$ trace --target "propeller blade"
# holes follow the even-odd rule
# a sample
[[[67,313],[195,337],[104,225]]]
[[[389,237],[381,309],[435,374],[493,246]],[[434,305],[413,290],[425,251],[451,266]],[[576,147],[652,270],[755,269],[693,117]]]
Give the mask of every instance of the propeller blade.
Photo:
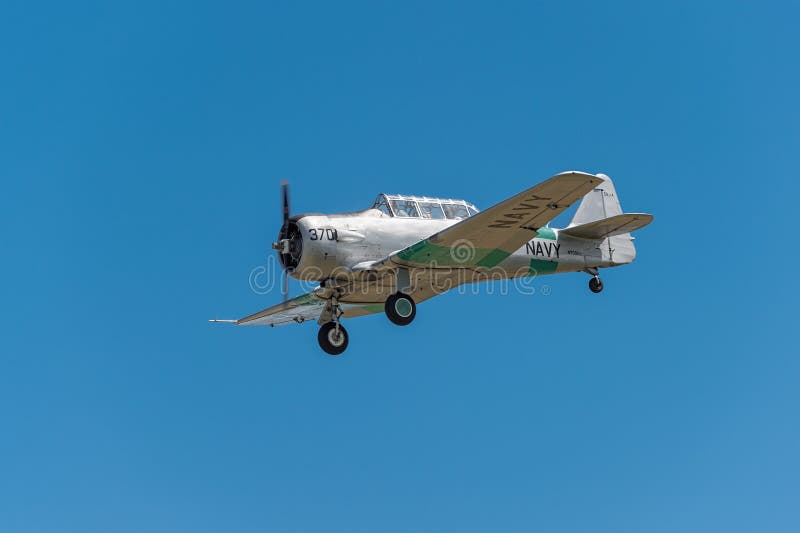
[[[281,185],[282,215],[283,222],[282,223],[282,234],[284,231],[288,232],[288,226],[290,214],[290,210],[289,187],[288,180],[282,180]],[[287,269],[282,269],[282,283],[281,290],[284,304],[288,300],[289,286],[289,278]],[[288,234],[284,234],[284,238],[288,238]]]
[[[281,182],[282,208],[283,222],[284,226],[288,222],[290,214],[289,187],[287,179]]]

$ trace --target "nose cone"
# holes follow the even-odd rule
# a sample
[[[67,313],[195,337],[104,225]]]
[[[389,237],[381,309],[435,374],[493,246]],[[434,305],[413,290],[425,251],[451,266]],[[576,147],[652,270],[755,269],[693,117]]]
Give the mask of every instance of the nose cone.
[[[280,264],[288,272],[293,272],[299,265],[302,255],[302,235],[297,222],[289,219],[279,232],[277,242],[273,247],[278,251]]]

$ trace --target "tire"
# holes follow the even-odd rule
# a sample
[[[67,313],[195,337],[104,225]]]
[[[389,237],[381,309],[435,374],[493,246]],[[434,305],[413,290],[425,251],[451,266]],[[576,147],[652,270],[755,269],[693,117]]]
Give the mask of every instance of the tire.
[[[349,335],[343,326],[339,324],[339,339],[335,338],[336,328],[334,322],[329,322],[320,327],[318,334],[318,341],[321,348],[329,355],[339,355],[345,351],[349,343]]]
[[[399,292],[388,297],[385,303],[385,312],[390,321],[396,325],[405,326],[409,324],[414,320],[416,313],[416,305],[412,298],[405,294]]]
[[[600,293],[603,289],[603,284],[602,280],[598,277],[592,277],[589,282],[589,286],[590,290],[594,293]]]

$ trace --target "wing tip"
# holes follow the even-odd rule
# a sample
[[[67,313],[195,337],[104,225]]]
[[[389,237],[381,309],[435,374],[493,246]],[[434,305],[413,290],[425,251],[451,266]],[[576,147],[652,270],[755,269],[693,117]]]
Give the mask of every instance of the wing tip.
[[[239,321],[232,319],[209,319],[208,322],[213,323],[233,323],[235,324]]]

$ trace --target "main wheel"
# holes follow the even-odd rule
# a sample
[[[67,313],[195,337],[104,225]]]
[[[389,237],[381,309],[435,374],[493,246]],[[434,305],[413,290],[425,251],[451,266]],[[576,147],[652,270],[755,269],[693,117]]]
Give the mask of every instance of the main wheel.
[[[385,303],[385,312],[390,321],[397,325],[404,326],[409,324],[414,320],[416,312],[416,307],[415,303],[411,297],[405,294],[399,292],[388,297]]]
[[[331,355],[339,355],[345,351],[349,342],[349,337],[344,327],[340,323],[338,331],[334,322],[329,322],[322,325],[318,333],[318,341],[321,348],[327,353]]]
[[[603,289],[603,285],[602,280],[598,277],[592,277],[589,282],[589,286],[590,290],[594,293],[600,293]]]

